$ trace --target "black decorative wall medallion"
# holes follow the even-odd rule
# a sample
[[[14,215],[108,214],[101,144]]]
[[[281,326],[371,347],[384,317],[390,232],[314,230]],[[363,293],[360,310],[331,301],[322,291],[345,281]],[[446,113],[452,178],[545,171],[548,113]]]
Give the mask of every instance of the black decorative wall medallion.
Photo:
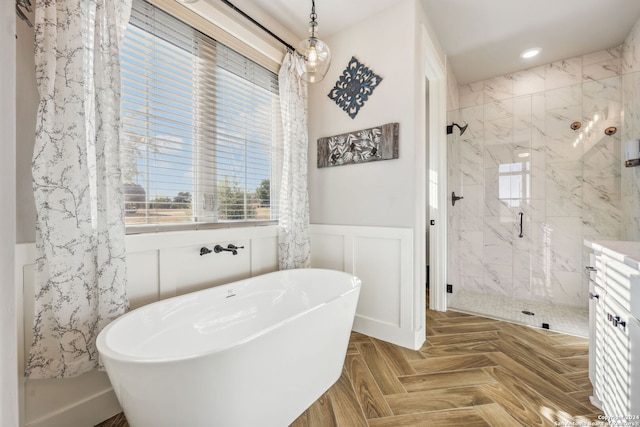
[[[333,88],[328,95],[340,107],[353,119],[372,93],[375,88],[383,79],[353,57],[352,57],[347,66]]]

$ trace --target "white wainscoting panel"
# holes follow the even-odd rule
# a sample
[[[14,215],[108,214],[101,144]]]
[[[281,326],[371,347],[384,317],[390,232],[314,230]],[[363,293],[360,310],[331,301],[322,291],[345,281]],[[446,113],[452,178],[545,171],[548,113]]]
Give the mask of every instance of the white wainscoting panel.
[[[312,266],[316,268],[323,268],[341,271],[347,271],[345,261],[345,234],[328,234],[333,231],[325,227],[321,228],[322,232],[317,232],[319,226],[313,226],[311,230],[311,252]]]
[[[134,309],[160,299],[159,256],[159,252],[153,250],[141,252],[129,252],[127,255],[127,278],[128,280],[127,293],[129,300],[130,308]]]
[[[401,238],[388,238],[353,236],[353,273],[361,279],[363,284],[357,310],[358,316],[399,328],[401,327],[401,294],[402,290],[401,263]]]
[[[257,276],[278,270],[278,242],[277,233],[274,228],[274,234],[263,236],[251,240],[250,255],[251,253],[251,276]]]
[[[127,236],[128,297],[132,309],[165,298],[277,270],[277,226],[259,226],[255,227],[237,227],[221,229],[144,234]],[[121,411],[106,374],[97,370],[72,379],[25,380],[21,395],[21,427],[90,427]],[[19,343],[21,364],[18,369],[23,372],[25,359],[32,339],[35,254],[35,244],[21,244],[16,246],[16,287],[23,290],[23,342]],[[200,256],[200,248],[204,246],[212,249],[217,243],[225,247],[230,243],[244,247],[234,256],[230,252],[214,253]]]
[[[419,293],[414,292],[415,283],[413,268],[413,229],[403,228],[345,226],[312,224],[311,229],[312,267],[334,269],[348,272],[357,276],[363,281],[353,329],[371,336],[412,349],[421,346],[424,341],[424,327],[416,331],[414,325],[422,322],[414,322],[414,295]]]
[[[244,249],[239,249],[236,256],[229,252],[211,253],[201,256],[200,251],[203,245],[180,248],[160,249],[160,260],[161,294],[163,298],[184,294],[246,278],[251,276],[250,253],[251,240],[242,240],[224,241],[215,243],[225,248],[230,244],[238,246],[244,246]],[[214,244],[203,246],[213,250]]]

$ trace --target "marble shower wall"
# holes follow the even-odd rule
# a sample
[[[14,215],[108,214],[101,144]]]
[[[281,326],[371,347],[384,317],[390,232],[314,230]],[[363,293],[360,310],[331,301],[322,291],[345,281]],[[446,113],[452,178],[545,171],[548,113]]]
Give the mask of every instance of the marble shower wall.
[[[623,92],[632,87],[636,91],[631,100],[624,99],[625,111],[632,104],[637,106],[640,93],[640,81],[622,74],[626,50],[621,47],[552,63],[544,66],[459,87],[459,108],[449,112],[449,121],[469,125],[463,136],[456,130],[449,137],[449,188],[465,198],[449,210],[449,282],[454,284],[454,290],[465,288],[486,293],[579,306],[587,306],[587,284],[584,278],[583,239],[624,239],[620,224],[640,220],[639,198],[629,189],[628,210],[637,214],[624,221],[621,176],[621,137],[628,138],[622,130]],[[613,136],[606,136],[603,129],[615,125],[619,131]],[[575,120],[583,123],[577,132],[569,127]],[[638,182],[637,177],[629,180],[629,187]]]

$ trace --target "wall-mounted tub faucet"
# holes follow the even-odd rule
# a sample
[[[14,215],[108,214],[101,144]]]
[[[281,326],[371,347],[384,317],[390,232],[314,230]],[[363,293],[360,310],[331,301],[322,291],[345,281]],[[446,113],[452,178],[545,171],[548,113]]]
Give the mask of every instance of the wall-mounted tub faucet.
[[[231,244],[230,244],[225,248],[220,245],[216,245],[214,248],[214,253],[219,253],[224,251],[228,251],[232,253],[233,255],[237,255],[238,253],[238,249],[244,249],[244,246],[238,246]]]
[[[201,256],[212,253],[212,250],[207,248],[208,247],[202,247],[200,250],[200,256]]]

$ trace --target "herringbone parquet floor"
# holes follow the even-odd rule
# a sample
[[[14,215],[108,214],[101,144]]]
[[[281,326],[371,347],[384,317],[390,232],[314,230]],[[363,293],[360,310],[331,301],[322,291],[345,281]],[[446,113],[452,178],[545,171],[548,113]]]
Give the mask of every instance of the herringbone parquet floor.
[[[590,404],[591,385],[588,378],[588,340],[580,338],[451,311],[445,313],[427,310],[427,341],[419,351],[408,350],[358,333],[352,333],[342,375],[335,385],[331,388],[293,423],[291,427],[311,427],[456,426],[528,426],[589,425],[602,413]],[[98,427],[129,427],[121,414],[103,423]]]

